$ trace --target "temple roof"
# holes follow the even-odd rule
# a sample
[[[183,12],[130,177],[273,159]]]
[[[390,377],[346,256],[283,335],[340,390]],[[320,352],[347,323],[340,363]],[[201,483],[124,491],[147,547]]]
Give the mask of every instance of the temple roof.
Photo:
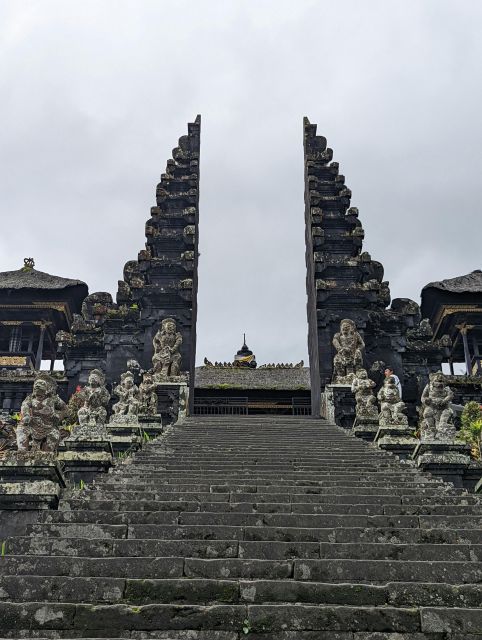
[[[230,389],[261,389],[284,390],[310,390],[310,373],[308,367],[289,367],[285,368],[277,367],[263,367],[255,369],[247,367],[225,366],[202,366],[196,368],[195,379],[195,387],[202,389],[217,388]]]
[[[0,289],[16,289],[14,290],[26,289],[59,290],[77,286],[82,286],[86,288],[85,296],[87,293],[87,286],[83,281],[56,276],[39,271],[33,268],[27,268],[25,267],[18,270],[12,271],[0,272]]]
[[[430,283],[425,286],[422,291],[433,288],[453,293],[482,293],[482,270],[475,270],[472,272],[465,275]]]

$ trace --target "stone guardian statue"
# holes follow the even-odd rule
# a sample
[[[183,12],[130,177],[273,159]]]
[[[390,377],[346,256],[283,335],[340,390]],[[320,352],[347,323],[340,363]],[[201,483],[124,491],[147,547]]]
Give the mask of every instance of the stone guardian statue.
[[[53,453],[57,451],[60,438],[60,425],[67,412],[67,406],[56,393],[57,387],[56,381],[50,376],[46,374],[39,374],[34,383],[32,393],[26,397],[21,406],[21,419],[17,427],[16,434],[18,451],[28,456],[40,452]]]
[[[143,379],[139,387],[139,392],[140,408],[139,413],[143,415],[153,415],[157,414],[158,410],[157,411],[158,399],[156,390],[158,385],[155,381],[151,372],[147,372],[143,374]]]
[[[165,380],[180,376],[181,357],[180,348],[183,340],[181,333],[177,331],[176,321],[172,318],[165,318],[162,323],[153,340],[154,352],[152,360],[154,374],[157,379]]]
[[[431,441],[435,440],[453,443],[456,435],[456,429],[454,423],[454,413],[450,405],[453,398],[453,392],[447,384],[442,373],[438,372],[430,375],[429,383],[426,386],[422,394],[421,400],[422,404],[421,437],[421,442]]]
[[[110,398],[110,394],[105,385],[105,377],[103,373],[100,369],[93,369],[89,374],[87,385],[82,390],[83,403],[78,412],[78,417],[79,427],[74,428],[73,436],[86,436],[104,433],[103,428],[107,420],[107,408]]]
[[[132,418],[137,417],[140,408],[139,395],[139,390],[134,381],[134,377],[132,372],[126,371],[121,376],[120,384],[115,387],[114,394],[120,399],[113,407],[114,419],[129,416]]]
[[[353,379],[351,390],[355,394],[356,406],[356,424],[378,423],[378,405],[373,390],[375,383],[369,378],[366,369],[359,369]]]
[[[357,371],[363,367],[363,352],[365,344],[353,321],[349,319],[345,319],[340,322],[340,330],[335,335],[332,342],[336,352],[333,363],[333,382],[336,384],[351,384]]]
[[[388,427],[393,426],[408,426],[408,419],[406,413],[406,406],[400,397],[399,391],[394,378],[390,375],[385,381],[377,396],[380,403],[380,407],[379,422],[380,426]]]

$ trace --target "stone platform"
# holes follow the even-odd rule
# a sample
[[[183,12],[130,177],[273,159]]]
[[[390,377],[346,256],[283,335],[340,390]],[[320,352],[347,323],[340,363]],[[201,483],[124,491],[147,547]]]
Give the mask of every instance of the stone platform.
[[[282,417],[199,418],[166,428],[166,433],[85,490],[62,498],[59,511],[41,512],[37,522],[24,527],[19,535],[8,537],[6,557],[0,559],[0,638],[117,638],[171,640],[384,640],[480,640],[482,581],[481,499],[452,486],[322,420]]]

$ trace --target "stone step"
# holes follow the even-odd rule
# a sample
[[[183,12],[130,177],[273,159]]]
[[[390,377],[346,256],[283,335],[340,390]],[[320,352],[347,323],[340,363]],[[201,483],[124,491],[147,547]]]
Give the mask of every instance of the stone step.
[[[366,504],[362,502],[358,504],[301,502],[258,502],[255,498],[250,502],[229,502],[211,501],[207,502],[170,500],[166,501],[156,500],[156,495],[152,495],[150,500],[143,499],[141,493],[128,498],[99,500],[93,499],[77,506],[85,510],[109,511],[113,512],[138,510],[147,511],[164,511],[203,512],[274,513],[331,514],[401,515],[482,515],[482,505],[402,505]]]
[[[213,580],[201,578],[149,579],[71,577],[61,576],[9,576],[0,578],[0,601],[40,602],[45,600],[61,603],[128,603],[132,605],[167,603],[174,604],[188,602],[195,604],[281,603],[309,603],[359,606],[361,605],[418,607],[422,606],[479,607],[482,591],[481,585],[471,584],[453,586],[436,583],[406,583],[394,582],[381,585],[265,580]]]
[[[112,557],[94,558],[63,556],[14,556],[3,557],[0,567],[0,576],[26,575],[153,578],[179,578],[184,577],[218,579],[228,578],[235,579],[247,578],[269,580],[296,580],[322,582],[437,582],[453,584],[478,583],[482,581],[482,563],[467,561],[439,561],[371,560],[338,558],[334,559],[314,559],[304,558],[288,560],[269,560],[250,558],[186,558],[179,556],[157,557]]]
[[[425,607],[420,608],[330,605],[273,604],[247,605],[218,605],[212,606],[159,604],[132,606],[121,604],[93,606],[89,604],[55,603],[21,603],[1,602],[0,615],[3,630],[21,629],[23,625],[32,632],[56,631],[57,637],[69,638],[68,630],[81,631],[85,638],[89,631],[109,630],[108,638],[125,629],[144,631],[197,630],[204,629],[237,632],[245,627],[250,634],[262,633],[266,639],[266,633],[294,632],[297,639],[301,631],[348,631],[395,633],[413,634],[431,632],[444,633],[448,628],[464,633],[480,627],[482,613],[480,609],[461,608]],[[332,640],[340,640],[335,635],[331,635]]]
[[[107,492],[103,490],[88,492],[72,492],[72,498],[62,499],[60,506],[61,510],[84,509],[98,508],[97,504],[131,500],[133,494],[141,494],[143,503],[178,501],[206,503],[237,503],[254,501],[258,504],[267,503],[299,503],[361,505],[367,504],[388,505],[414,505],[423,506],[427,505],[442,506],[452,505],[457,506],[481,506],[480,499],[475,496],[467,496],[462,499],[458,496],[436,495],[416,495],[399,496],[363,494],[345,494],[273,493],[265,492],[245,493],[185,492],[167,491],[163,490],[141,493],[138,489],[134,492],[120,490]]]
[[[22,529],[22,535],[8,538],[0,564],[0,633],[11,638],[105,638],[178,640],[310,640],[473,640],[480,625],[482,563],[481,500],[419,471],[411,462],[402,464],[398,459],[320,420],[270,417],[192,418],[169,429],[161,439],[147,443],[144,449],[94,482],[91,489],[66,491],[59,511],[48,511]]]
[[[168,481],[150,483],[145,485],[145,492],[157,490],[163,493],[184,493],[195,492],[216,494],[235,493],[261,494],[270,493],[286,493],[331,496],[354,495],[358,494],[363,497],[370,496],[383,496],[392,497],[396,496],[431,497],[446,496],[458,498],[465,500],[468,496],[465,491],[454,489],[447,485],[443,487],[409,487],[405,485],[395,488],[388,489],[386,486],[374,487],[372,483],[365,485],[353,482],[353,486],[330,486],[315,484],[287,484],[283,485],[273,484],[248,484],[245,479],[244,483],[184,484],[186,483],[173,484]],[[66,496],[81,497],[94,496],[97,489],[81,491],[72,491]],[[129,482],[117,484],[117,491],[123,491],[127,487],[135,487]],[[481,500],[475,496],[476,501]]]
[[[480,529],[482,524],[482,515],[372,515],[284,513],[190,512],[177,511],[133,511],[129,512],[95,511],[82,510],[84,511],[57,511],[46,512],[40,515],[41,520],[38,524],[30,525],[28,531],[35,534],[45,532],[48,527],[59,527],[63,523],[73,523],[77,526],[88,526],[92,523],[107,527],[115,525],[156,523],[161,524],[251,526],[278,526],[307,528],[348,527],[382,528],[467,529]]]
[[[222,558],[233,557],[278,560],[298,558],[325,559],[343,558],[348,559],[376,559],[439,561],[465,561],[482,562],[482,544],[442,544],[420,543],[405,544],[387,543],[294,542],[234,540],[146,539],[118,539],[66,538],[60,539],[23,536],[6,540],[6,551],[7,555],[71,556],[87,557],[146,556],[161,557],[172,556],[211,558]]]
[[[56,526],[55,531],[49,531],[53,541],[57,544],[63,542],[68,543],[69,538],[86,537],[101,544],[108,540],[133,539],[159,539],[232,540],[270,541],[293,542],[332,542],[353,543],[358,542],[404,544],[480,544],[480,531],[476,529],[426,529],[390,527],[384,528],[349,527],[329,528],[311,528],[255,526],[244,527],[213,525],[164,525],[140,524],[127,526],[95,525],[95,532],[83,525],[73,525],[61,524]],[[39,537],[44,538],[40,532]]]

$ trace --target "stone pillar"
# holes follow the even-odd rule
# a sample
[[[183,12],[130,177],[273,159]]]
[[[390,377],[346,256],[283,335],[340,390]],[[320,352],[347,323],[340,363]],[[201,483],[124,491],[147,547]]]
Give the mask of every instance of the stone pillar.
[[[35,364],[35,369],[40,371],[43,352],[43,348],[46,326],[42,324],[40,329],[40,333],[39,342],[37,350]]]
[[[321,408],[321,416],[327,420],[346,429],[352,429],[355,418],[355,399],[351,390],[351,386],[346,384],[331,384],[326,386],[322,395]]]
[[[175,423],[187,416],[189,403],[189,388],[187,382],[164,382],[158,384],[157,390],[158,400],[158,414],[161,416],[163,424],[167,425]]]

